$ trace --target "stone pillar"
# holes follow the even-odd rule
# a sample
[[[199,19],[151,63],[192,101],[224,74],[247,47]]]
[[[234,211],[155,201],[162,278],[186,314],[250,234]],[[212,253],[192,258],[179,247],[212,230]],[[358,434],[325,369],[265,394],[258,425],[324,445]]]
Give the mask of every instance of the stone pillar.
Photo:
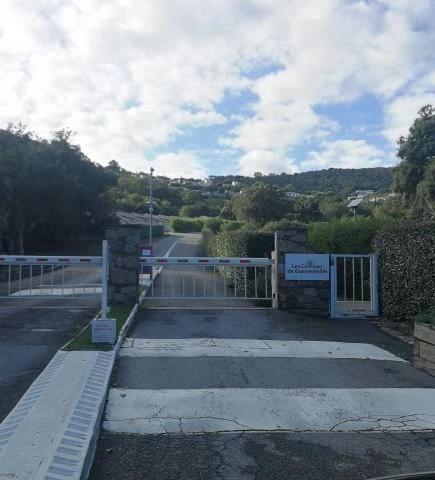
[[[140,228],[136,226],[126,225],[121,225],[106,228],[106,238],[109,244],[109,269],[108,298],[109,302],[116,303],[136,303],[138,300],[138,294],[139,266],[139,258]]]
[[[277,308],[287,310],[308,311],[319,314],[325,315],[329,315],[330,289],[330,281],[285,280],[285,253],[317,253],[309,244],[307,234],[307,228],[302,225],[295,224],[292,228],[285,231],[279,231],[275,232],[276,283],[276,304]]]

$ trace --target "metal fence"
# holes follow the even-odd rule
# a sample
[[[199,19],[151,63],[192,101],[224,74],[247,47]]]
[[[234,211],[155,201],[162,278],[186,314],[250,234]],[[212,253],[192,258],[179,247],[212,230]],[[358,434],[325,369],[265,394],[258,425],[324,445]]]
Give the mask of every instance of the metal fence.
[[[273,260],[264,258],[205,257],[141,257],[140,261],[142,268],[140,283],[147,288],[147,298],[200,299],[268,300],[272,300],[272,288],[271,284]]]
[[[101,294],[102,284],[102,257],[60,256],[0,256],[0,298],[41,297],[47,296],[54,297],[77,296]]]

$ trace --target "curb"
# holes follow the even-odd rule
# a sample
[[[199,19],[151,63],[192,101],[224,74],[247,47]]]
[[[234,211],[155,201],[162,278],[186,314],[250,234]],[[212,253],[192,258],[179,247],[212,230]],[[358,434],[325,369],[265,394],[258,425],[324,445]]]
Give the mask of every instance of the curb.
[[[397,330],[393,328],[392,328],[384,323],[378,321],[374,321],[375,326],[379,328],[382,331],[390,336],[399,340],[407,344],[412,346],[414,342],[413,341],[413,337],[410,335],[403,334]]]
[[[115,361],[118,355],[123,342],[138,310],[139,304],[136,303],[130,313],[119,334],[113,349],[113,358],[110,367],[110,371],[105,383],[104,394],[99,405],[98,412],[91,438],[90,439],[86,455],[84,461],[82,471],[80,476],[80,480],[85,480],[88,478],[93,462],[95,455],[98,440],[101,428],[102,420],[107,398],[109,387],[110,379],[113,369]]]
[[[139,299],[138,303],[135,304],[125,322],[119,334],[113,349],[114,355],[111,363],[109,375],[105,385],[104,394],[99,406],[98,415],[95,423],[93,432],[89,443],[81,474],[79,478],[81,480],[85,480],[88,478],[93,462],[95,456],[96,448],[101,428],[102,420],[107,398],[109,388],[109,384],[115,361],[117,357],[128,332],[134,320],[136,314],[140,305],[143,301],[152,283],[158,274],[153,277],[153,278],[149,285],[146,286]]]

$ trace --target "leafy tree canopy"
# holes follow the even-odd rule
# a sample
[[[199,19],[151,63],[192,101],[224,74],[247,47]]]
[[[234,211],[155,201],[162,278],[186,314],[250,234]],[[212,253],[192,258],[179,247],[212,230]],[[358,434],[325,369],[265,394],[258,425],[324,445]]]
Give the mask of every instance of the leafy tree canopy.
[[[398,141],[399,148],[397,154],[401,161],[394,174],[394,187],[396,192],[404,194],[407,199],[413,199],[416,193],[418,184],[422,181],[426,170],[429,165],[435,157],[435,109],[430,105],[426,105],[419,110],[418,115],[411,126],[406,137],[400,137]]]
[[[262,225],[271,220],[278,220],[283,217],[289,207],[289,203],[276,188],[269,186],[260,184],[256,184],[244,190],[238,195],[233,198],[232,205],[232,211],[236,219],[240,221],[249,222],[259,225]]]

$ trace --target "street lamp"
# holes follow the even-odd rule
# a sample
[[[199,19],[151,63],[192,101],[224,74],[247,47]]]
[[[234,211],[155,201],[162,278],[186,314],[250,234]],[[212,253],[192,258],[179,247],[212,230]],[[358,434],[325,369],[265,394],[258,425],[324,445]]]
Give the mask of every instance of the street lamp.
[[[154,168],[152,166],[150,169],[149,186],[150,190],[149,199],[149,213],[150,217],[149,232],[149,245],[152,246],[152,231],[153,223],[152,225],[153,215],[153,206],[152,204],[153,200],[152,193],[152,184]]]

